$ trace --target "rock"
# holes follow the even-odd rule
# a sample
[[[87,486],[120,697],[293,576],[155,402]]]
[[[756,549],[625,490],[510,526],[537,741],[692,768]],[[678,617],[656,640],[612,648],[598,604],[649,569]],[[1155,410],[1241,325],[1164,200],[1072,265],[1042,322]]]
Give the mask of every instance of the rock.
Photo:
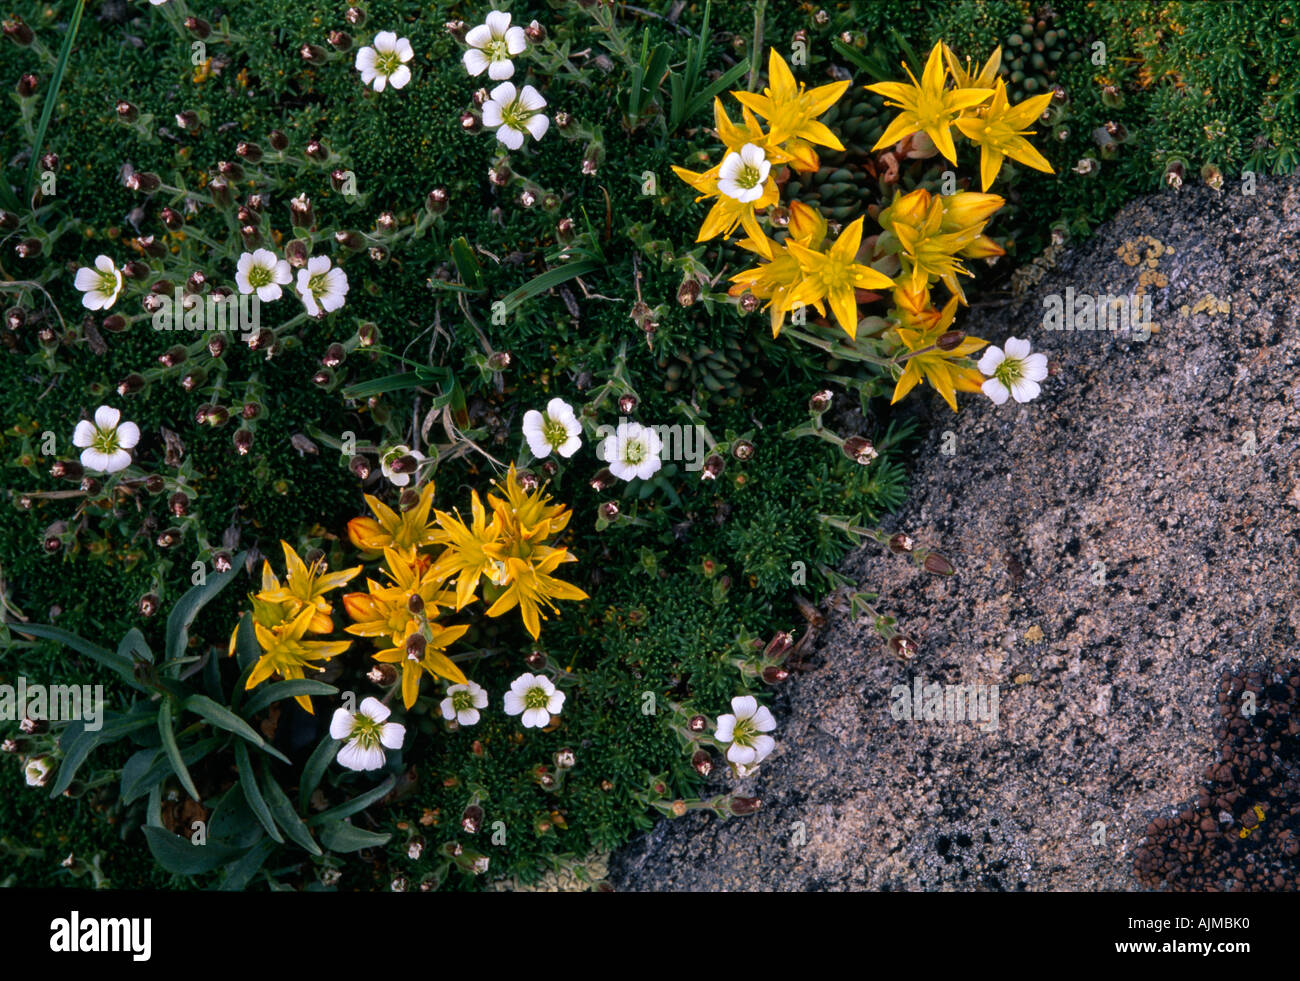
[[[871,627],[834,611],[806,659],[812,670],[793,673],[776,700],[778,750],[740,790],[764,801],[757,815],[721,822],[696,813],[660,825],[610,858],[610,882],[622,890],[1130,890],[1217,882],[1222,889],[1294,887],[1296,871],[1272,865],[1300,833],[1294,703],[1296,631],[1300,624],[1300,498],[1300,330],[1300,178],[1261,182],[1254,196],[1189,187],[1137,200],[1071,251],[1032,290],[1005,306],[964,311],[963,329],[1000,345],[1010,335],[1029,338],[1057,368],[1034,403],[997,406],[977,395],[933,429],[919,453],[909,500],[888,525],[949,556],[959,574],[937,578],[873,545],[859,549],[842,567],[920,644],[909,664],[889,654]],[[1041,325],[1048,296],[1127,294],[1141,287],[1150,295],[1154,331],[1146,342],[1109,332],[1048,332]],[[996,685],[997,729],[964,722],[895,721],[891,689],[922,683]],[[1232,730],[1243,685],[1271,695],[1268,743]],[[1209,848],[1263,848],[1259,862],[1206,865]],[[944,429],[956,434],[956,455],[938,452]],[[735,785],[724,771],[713,779],[720,790]],[[1262,821],[1252,807],[1270,793]]]

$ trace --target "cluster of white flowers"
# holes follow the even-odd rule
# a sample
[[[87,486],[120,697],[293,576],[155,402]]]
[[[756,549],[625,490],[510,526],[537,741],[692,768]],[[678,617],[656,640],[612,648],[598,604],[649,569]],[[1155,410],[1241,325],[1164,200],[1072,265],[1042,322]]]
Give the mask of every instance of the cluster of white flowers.
[[[597,454],[615,476],[623,480],[648,479],[661,468],[662,441],[654,429],[634,422],[622,421],[616,430],[598,445]],[[554,453],[567,459],[573,456],[582,445],[582,426],[573,407],[559,398],[552,398],[543,411],[531,410],[524,414],[522,430],[530,452],[535,458],[543,459]]]
[[[351,770],[368,771],[381,768],[386,762],[385,749],[397,750],[403,746],[406,731],[403,725],[388,721],[392,711],[375,697],[366,697],[355,712],[342,707],[335,710],[330,725],[331,738],[344,741],[336,759],[343,766]],[[561,712],[566,697],[547,676],[524,673],[514,680],[504,698],[504,712],[510,716],[521,716],[524,728],[544,728]],[[449,686],[439,708],[443,719],[470,727],[480,722],[480,710],[485,709],[490,701],[487,692],[473,681]]]
[[[549,128],[550,120],[543,112],[547,105],[545,98],[532,86],[526,84],[519,88],[509,81],[515,74],[513,57],[521,54],[527,49],[527,37],[523,28],[511,24],[511,14],[495,10],[487,14],[485,22],[469,30],[465,36],[467,48],[463,56],[463,63],[468,73],[475,78],[487,71],[489,79],[501,82],[491,90],[481,108],[483,126],[494,130],[498,141],[511,150],[520,150],[528,136],[540,141]]]

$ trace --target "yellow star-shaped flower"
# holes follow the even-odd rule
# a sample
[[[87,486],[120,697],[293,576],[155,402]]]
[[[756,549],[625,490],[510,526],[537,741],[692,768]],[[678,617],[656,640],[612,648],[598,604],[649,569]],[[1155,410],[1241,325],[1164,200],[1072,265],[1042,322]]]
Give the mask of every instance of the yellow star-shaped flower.
[[[811,304],[823,311],[822,300],[826,301],[840,326],[852,339],[856,339],[858,311],[855,289],[871,290],[892,288],[894,282],[881,272],[856,262],[856,257],[861,243],[864,218],[859,217],[840,234],[834,245],[824,252],[816,251],[791,240],[785,244],[802,268],[804,279],[788,298],[790,308]]]
[[[817,121],[844,93],[850,85],[848,81],[832,83],[807,90],[802,83],[798,83],[786,62],[773,47],[769,55],[768,85],[761,94],[744,91],[733,91],[736,99],[766,121],[769,127],[768,140],[779,146],[794,138],[842,152],[845,148],[828,127]]]
[[[906,136],[919,131],[925,132],[946,159],[956,165],[956,152],[949,127],[962,112],[981,104],[994,94],[994,90],[986,87],[946,89],[947,73],[943,64],[942,43],[936,43],[930,54],[919,84],[908,66],[903,65],[913,84],[884,82],[866,86],[867,90],[885,96],[889,104],[904,110],[890,124],[875,145],[873,151],[896,144]]]
[[[983,190],[987,190],[992,184],[1002,165],[1004,157],[1008,157],[1034,169],[1048,173],[1054,173],[1050,163],[1023,137],[1034,133],[1026,128],[1036,121],[1054,97],[1050,92],[1026,100],[1015,106],[1009,105],[1004,83],[999,79],[991,104],[980,115],[958,119],[955,124],[962,133],[981,147],[980,171]]]
[[[956,413],[957,408],[955,391],[979,392],[985,377],[970,363],[956,363],[961,359],[987,345],[988,341],[967,336],[949,351],[936,347],[937,340],[951,329],[958,302],[956,295],[949,300],[934,326],[923,331],[900,326],[894,330],[907,350],[914,353],[905,360],[905,368],[896,385],[890,404],[896,403],[923,379],[928,380]]]

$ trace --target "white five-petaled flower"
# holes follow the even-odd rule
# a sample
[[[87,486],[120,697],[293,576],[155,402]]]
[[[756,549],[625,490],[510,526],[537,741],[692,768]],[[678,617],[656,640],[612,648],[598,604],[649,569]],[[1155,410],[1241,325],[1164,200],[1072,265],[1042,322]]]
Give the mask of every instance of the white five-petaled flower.
[[[337,758],[341,765],[351,770],[368,771],[378,769],[384,765],[386,759],[384,749],[400,749],[404,742],[405,726],[387,721],[392,711],[374,697],[366,697],[355,714],[342,707],[335,711],[331,720],[330,735],[337,740],[347,740],[346,744],[340,749]]]
[[[405,487],[410,483],[412,474],[408,472],[399,472],[393,469],[393,463],[404,457],[412,457],[419,465],[427,459],[425,455],[418,451],[412,450],[403,443],[390,448],[382,454],[380,459],[383,476],[395,486],[400,487]]]
[[[53,769],[52,765],[46,757],[29,758],[24,767],[24,772],[27,785],[33,787],[40,787],[46,784]]]
[[[271,302],[279,299],[282,294],[282,286],[291,283],[293,278],[292,271],[287,260],[278,259],[272,251],[265,249],[258,249],[253,252],[244,252],[238,260],[235,281],[237,287],[242,294],[251,294],[255,292],[261,302]]]
[[[583,445],[580,437],[582,427],[572,407],[561,399],[553,398],[548,403],[544,413],[537,410],[529,410],[523,418],[523,432],[531,453],[539,459],[547,457],[553,451],[565,458],[571,457]]]
[[[472,28],[466,33],[465,40],[469,47],[462,58],[469,75],[477,77],[486,69],[491,79],[497,81],[511,78],[515,72],[511,57],[523,53],[527,46],[524,28],[511,25],[511,14],[495,10],[487,14],[485,23]]]
[[[738,696],[731,700],[732,713],[718,717],[715,738],[719,743],[730,743],[726,755],[728,760],[739,767],[751,768],[768,756],[775,747],[775,740],[767,734],[776,728],[775,719],[767,708],[759,705],[754,696]]]
[[[411,70],[405,63],[413,59],[413,50],[408,38],[399,38],[393,31],[384,31],[376,34],[371,46],[365,46],[358,49],[354,67],[360,72],[363,83],[372,86],[376,92],[382,92],[389,83],[396,89],[402,88],[411,80]]]
[[[122,288],[123,277],[111,258],[102,254],[96,257],[94,268],[82,267],[77,270],[74,283],[77,289],[83,292],[82,302],[85,307],[92,310],[102,309],[107,310],[113,306]]]
[[[524,85],[520,91],[511,82],[503,82],[491,90],[489,99],[482,105],[482,121],[485,126],[496,130],[497,139],[510,150],[517,150],[523,145],[526,135],[531,135],[536,140],[540,140],[549,127],[549,118],[540,111],[547,106],[546,101],[532,85]]]
[[[456,720],[462,727],[476,724],[480,718],[479,710],[488,707],[488,693],[475,682],[471,681],[466,684],[454,684],[447,689],[447,696],[440,704],[441,714],[446,721]]]
[[[318,316],[341,308],[349,288],[347,277],[341,268],[331,266],[331,262],[328,256],[317,256],[309,259],[305,268],[299,270],[297,276],[297,290],[310,316]]]
[[[105,473],[112,473],[125,469],[131,462],[130,450],[138,444],[140,437],[139,427],[133,422],[120,422],[121,416],[119,410],[102,404],[95,412],[94,421],[82,420],[78,422],[72,438],[74,445],[82,450],[80,458],[82,465],[88,470]]]
[[[526,727],[542,728],[550,724],[551,716],[560,714],[566,695],[555,688],[554,684],[546,676],[524,673],[512,682],[510,690],[504,695],[504,707],[507,715],[522,715],[522,724]]]
[[[662,442],[658,434],[652,429],[633,422],[620,422],[615,433],[605,438],[598,449],[598,457],[608,463],[612,473],[621,479],[630,480],[636,478],[647,479],[661,468],[660,454]]]
[[[1029,402],[1040,394],[1039,383],[1048,376],[1048,359],[1043,353],[1030,354],[1031,346],[1029,340],[1009,337],[1004,350],[991,345],[978,362],[979,371],[988,377],[980,388],[995,404],[1002,405],[1010,397],[1021,403]]]
[[[763,186],[772,167],[761,147],[747,142],[738,152],[732,151],[725,156],[719,168],[717,186],[720,192],[741,202],[753,202],[763,196]]]

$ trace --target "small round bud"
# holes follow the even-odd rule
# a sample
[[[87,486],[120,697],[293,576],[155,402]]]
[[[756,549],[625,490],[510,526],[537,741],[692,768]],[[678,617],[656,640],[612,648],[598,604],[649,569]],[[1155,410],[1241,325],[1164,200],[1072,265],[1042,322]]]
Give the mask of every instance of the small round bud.
[[[253,434],[251,430],[244,428],[240,428],[233,434],[232,441],[237,451],[241,455],[247,455],[251,448],[253,440]]]
[[[731,452],[736,459],[743,462],[752,458],[755,451],[755,447],[751,442],[742,439],[733,444]]]
[[[830,407],[833,400],[833,393],[829,390],[824,389],[815,393],[809,400],[809,408],[810,412],[820,415],[826,412]]]
[[[638,400],[633,394],[624,394],[619,398],[618,403],[619,410],[622,415],[629,415],[635,411],[638,405]]]
[[[594,475],[588,483],[594,491],[601,492],[614,484],[616,478],[608,468],[603,468]]]
[[[547,665],[547,655],[542,651],[534,648],[525,658],[525,664],[535,672],[542,670]]]
[[[469,834],[476,834],[480,830],[484,816],[483,808],[476,804],[472,804],[465,809],[462,815],[461,822],[461,826],[464,831]]]
[[[124,397],[135,394],[142,390],[145,384],[145,380],[142,375],[135,373],[130,373],[119,384],[117,387],[118,394]]]
[[[210,36],[212,31],[211,26],[207,21],[197,17],[189,16],[184,19],[183,24],[187,31],[195,38],[199,40],[205,40]]]
[[[313,139],[308,142],[304,149],[305,154],[311,159],[321,163],[329,158],[329,152],[319,140]]]
[[[158,611],[161,601],[159,596],[155,593],[150,592],[141,597],[138,603],[139,612],[145,617],[151,617]]]
[[[229,552],[223,550],[214,554],[213,559],[213,565],[215,570],[219,573],[229,572],[233,567],[232,558]]]
[[[151,494],[156,495],[162,493],[165,488],[165,481],[160,475],[152,474],[145,478],[144,485],[147,491]]]
[[[774,685],[784,681],[789,677],[789,671],[779,666],[770,666],[763,669],[761,676],[765,684]]]
[[[955,568],[944,556],[936,552],[932,552],[927,554],[923,562],[925,570],[936,575],[951,576],[955,574]]]
[[[910,638],[903,635],[895,635],[889,639],[888,644],[889,649],[896,655],[905,660],[910,660],[914,659],[918,652],[917,644]]]
[[[757,798],[745,797],[733,797],[730,803],[730,808],[732,813],[737,816],[746,816],[757,812],[761,806],[761,800]]]
[[[709,776],[713,768],[713,762],[711,754],[707,750],[699,749],[692,755],[692,765],[699,774],[704,777]]]
[[[532,43],[537,44],[542,42],[547,38],[547,33],[544,27],[534,18],[524,30],[525,38]]]
[[[170,496],[168,501],[170,510],[176,517],[184,517],[188,512],[190,501],[189,497],[185,493],[177,491]]]
[[[419,633],[413,633],[406,641],[405,647],[406,657],[411,660],[422,660],[425,654],[427,647],[427,642],[424,636]]]
[[[80,480],[84,473],[84,469],[80,462],[72,460],[57,460],[51,465],[50,472],[51,477],[58,479]]]
[[[359,479],[363,481],[367,479],[371,473],[371,468],[369,463],[365,457],[360,455],[354,455],[349,462],[349,470]]]
[[[691,732],[700,733],[707,731],[708,725],[708,721],[706,717],[702,715],[695,715],[688,721],[688,728]]]
[[[618,504],[613,501],[607,501],[600,505],[598,511],[600,517],[607,521],[611,521],[618,517],[620,510]]]
[[[273,130],[268,133],[267,139],[273,150],[280,152],[285,151],[289,145],[288,137],[281,131],[277,130]]]
[[[447,208],[449,197],[446,187],[437,187],[430,191],[426,197],[425,204],[426,210],[435,215],[443,214]]]
[[[344,31],[338,30],[332,30],[327,36],[328,43],[340,52],[348,52],[353,46],[353,39],[351,35]]]
[[[904,533],[895,533],[889,540],[888,546],[891,552],[898,554],[912,553],[914,547],[914,540],[908,535]]]
[[[954,350],[964,342],[966,336],[963,331],[955,330],[946,332],[939,337],[936,342],[936,347],[943,351],[949,352]]]
[[[495,372],[501,372],[506,370],[510,365],[512,361],[512,357],[508,351],[497,351],[490,355],[487,360],[488,368]]]
[[[877,458],[879,454],[874,448],[870,440],[860,436],[854,436],[846,439],[842,445],[842,450],[848,458],[863,466],[868,465]]]
[[[472,132],[478,129],[480,125],[479,117],[474,112],[466,111],[460,115],[460,123],[463,130],[468,132]]]
[[[698,279],[691,277],[686,279],[681,283],[677,292],[677,300],[680,306],[689,307],[699,300],[702,290],[701,284]]]

